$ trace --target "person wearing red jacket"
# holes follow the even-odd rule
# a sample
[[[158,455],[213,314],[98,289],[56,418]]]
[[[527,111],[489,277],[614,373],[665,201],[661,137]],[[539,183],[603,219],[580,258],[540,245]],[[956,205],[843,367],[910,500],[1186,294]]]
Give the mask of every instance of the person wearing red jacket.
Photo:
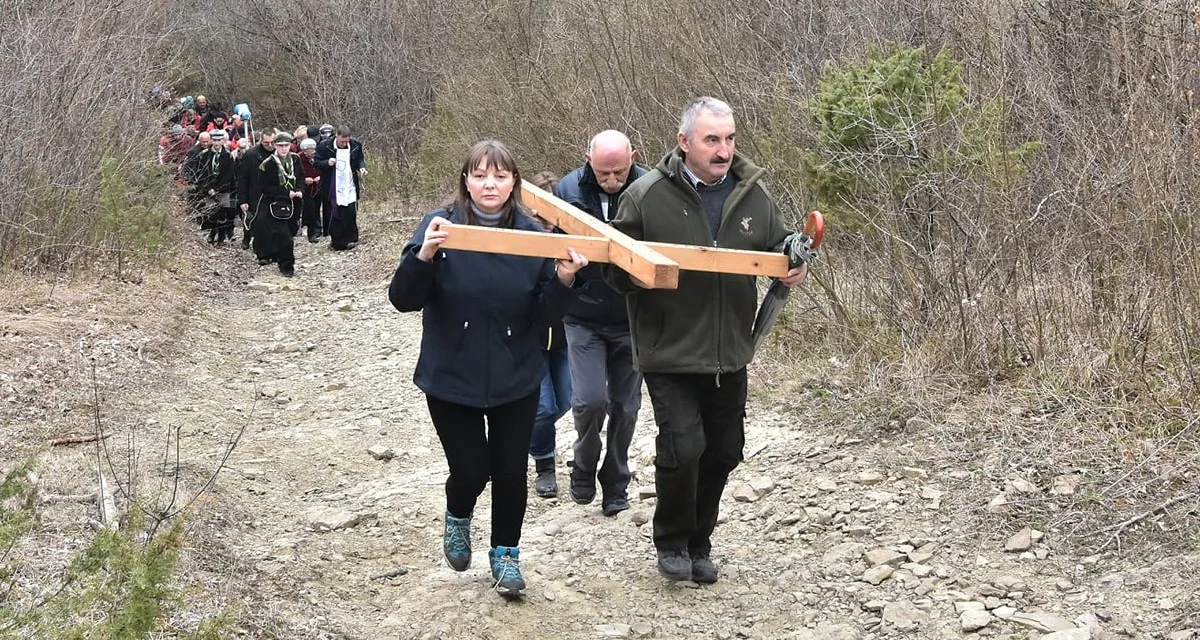
[[[182,184],[185,184],[180,174],[182,165],[189,151],[195,144],[195,139],[185,133],[183,126],[175,124],[170,127],[169,133],[160,140],[159,151],[160,164],[169,167],[173,177]]]
[[[312,243],[318,243],[323,231],[318,209],[318,203],[321,191],[320,186],[321,172],[315,165],[313,159],[316,153],[317,141],[312,138],[306,138],[299,143],[299,154],[305,178],[305,184],[302,208],[302,225],[306,230],[308,241]]]

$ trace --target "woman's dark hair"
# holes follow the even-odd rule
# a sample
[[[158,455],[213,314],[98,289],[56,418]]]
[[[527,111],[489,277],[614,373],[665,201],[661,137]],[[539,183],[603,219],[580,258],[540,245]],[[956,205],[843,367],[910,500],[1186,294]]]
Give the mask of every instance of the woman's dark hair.
[[[467,176],[474,170],[482,165],[486,169],[493,169],[506,171],[512,174],[514,182],[513,190],[501,209],[500,227],[512,228],[517,215],[523,215],[524,211],[521,199],[521,186],[522,180],[514,156],[502,142],[488,139],[478,142],[470,149],[462,166],[458,179],[455,206],[466,215],[467,224],[477,224],[476,216],[471,208],[471,197],[466,185]]]

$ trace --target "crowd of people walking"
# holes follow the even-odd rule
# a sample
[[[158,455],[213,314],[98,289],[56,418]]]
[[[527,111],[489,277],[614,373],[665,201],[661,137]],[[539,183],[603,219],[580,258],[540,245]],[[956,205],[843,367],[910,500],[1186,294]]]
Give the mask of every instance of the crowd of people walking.
[[[368,172],[363,146],[346,125],[302,125],[290,131],[279,128],[253,129],[248,110],[235,110],[231,115],[202,95],[172,100],[166,93],[159,94],[167,114],[157,156],[183,190],[189,218],[208,231],[208,243],[218,246],[235,243],[236,228],[242,228],[240,247],[253,250],[260,265],[276,264],[281,274],[289,278],[295,275],[294,238],[303,234],[311,244],[328,237],[331,250],[352,250],[359,242],[358,213],[363,181]]]

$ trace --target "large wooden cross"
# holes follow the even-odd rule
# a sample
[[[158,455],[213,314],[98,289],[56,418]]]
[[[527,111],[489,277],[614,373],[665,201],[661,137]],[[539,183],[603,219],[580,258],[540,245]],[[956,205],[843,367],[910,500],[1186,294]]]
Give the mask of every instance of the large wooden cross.
[[[563,230],[565,235],[452,224],[442,248],[563,259],[568,257],[568,247],[573,248],[591,262],[612,263],[653,288],[672,289],[678,287],[678,269],[783,278],[788,272],[788,258],[784,254],[715,248],[701,246],[637,241],[527,181],[522,182],[522,195],[525,205],[539,217]]]

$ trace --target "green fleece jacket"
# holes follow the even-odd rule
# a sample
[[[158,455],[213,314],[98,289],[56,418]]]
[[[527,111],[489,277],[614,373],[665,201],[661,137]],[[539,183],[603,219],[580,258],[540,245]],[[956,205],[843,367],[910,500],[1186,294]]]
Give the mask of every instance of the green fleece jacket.
[[[751,336],[757,305],[755,277],[680,270],[677,290],[643,289],[633,284],[626,272],[611,266],[606,268],[606,280],[626,297],[636,367],[640,372],[713,374],[736,371],[748,365],[753,355]],[[633,183],[620,197],[618,218],[612,223],[615,228],[637,240],[759,251],[778,251],[789,232],[784,226],[783,216],[760,181],[766,171],[735,153],[730,173],[739,180],[724,206],[718,235],[714,240],[699,195],[683,173],[683,153],[678,147],[664,157],[657,167]]]

